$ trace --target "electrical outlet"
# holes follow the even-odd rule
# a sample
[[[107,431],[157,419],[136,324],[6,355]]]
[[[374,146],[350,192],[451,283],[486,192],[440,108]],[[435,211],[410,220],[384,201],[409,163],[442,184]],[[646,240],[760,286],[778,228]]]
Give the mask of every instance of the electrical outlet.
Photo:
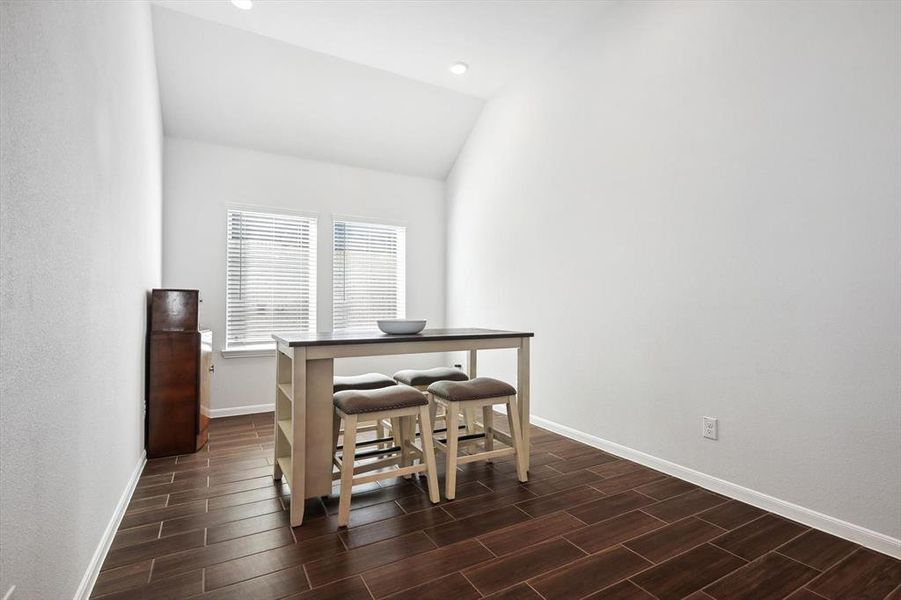
[[[718,440],[718,422],[717,418],[711,417],[702,417],[702,433],[703,437],[714,440]]]

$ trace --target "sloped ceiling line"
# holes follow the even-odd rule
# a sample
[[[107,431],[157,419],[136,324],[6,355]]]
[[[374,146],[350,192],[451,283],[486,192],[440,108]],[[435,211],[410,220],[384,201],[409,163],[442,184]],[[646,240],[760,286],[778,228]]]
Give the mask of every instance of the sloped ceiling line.
[[[153,14],[155,44],[164,129],[168,135],[444,181],[485,103],[483,99],[446,89],[154,5]]]

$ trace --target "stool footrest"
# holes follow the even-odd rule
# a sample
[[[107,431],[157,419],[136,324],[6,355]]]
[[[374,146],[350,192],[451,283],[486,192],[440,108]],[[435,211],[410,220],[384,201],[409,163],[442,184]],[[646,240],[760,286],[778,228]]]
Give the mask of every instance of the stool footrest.
[[[369,450],[369,451],[354,453],[355,460],[360,460],[398,452],[402,451],[400,446],[393,446],[389,448]]]
[[[390,477],[401,477],[406,475],[410,475],[426,471],[426,465],[422,464],[418,464],[405,467],[399,467],[391,471],[390,472]],[[386,479],[386,473],[378,473],[370,475],[353,476],[352,485],[354,486]]]
[[[464,442],[472,440],[484,438],[485,437],[485,433],[475,433],[473,434],[461,435],[457,438],[459,442]],[[448,440],[446,439],[436,439],[435,441],[441,444],[446,445]]]
[[[500,430],[494,429],[493,432],[496,439],[509,446],[514,447],[514,441],[512,437],[508,434]]]
[[[433,434],[440,433],[444,433],[448,432],[446,427],[443,428],[437,428],[433,430]],[[467,426],[464,424],[458,426],[458,430],[465,430]]]
[[[457,457],[457,464],[464,464],[476,461],[488,460],[503,457],[510,456],[515,454],[515,448],[503,448],[503,449],[481,452],[476,454]]]
[[[366,441],[358,441],[356,444],[357,447],[362,446],[367,446],[390,442],[391,443],[395,442],[393,437],[387,437],[385,438],[377,438],[372,440]],[[337,445],[336,448],[338,450],[343,450],[344,446],[342,445]]]

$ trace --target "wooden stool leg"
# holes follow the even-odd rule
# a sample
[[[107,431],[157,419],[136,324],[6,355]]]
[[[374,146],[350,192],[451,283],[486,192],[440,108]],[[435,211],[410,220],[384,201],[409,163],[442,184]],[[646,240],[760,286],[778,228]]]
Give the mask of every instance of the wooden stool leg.
[[[348,526],[354,474],[354,463],[357,429],[357,415],[347,415],[345,422],[342,458],[341,484],[340,489],[338,519],[339,528]]]
[[[402,428],[401,425],[401,418],[392,417],[390,420],[393,440],[394,440],[394,445],[399,447],[402,446],[401,439]]]
[[[399,466],[404,467],[412,465],[411,453],[409,445],[415,432],[413,430],[415,425],[411,417],[403,416],[398,419],[400,430],[401,461]],[[408,474],[403,476],[404,479],[411,479],[412,475]]]
[[[527,482],[526,460],[528,449],[524,447],[519,418],[518,405],[516,396],[509,396],[507,403],[507,416],[514,448],[517,477],[520,482]]]
[[[437,429],[439,420],[444,420],[444,426],[446,429],[446,415],[445,408],[441,405],[435,401],[435,407],[434,409],[435,413],[434,418],[432,424],[433,428]],[[432,400],[434,403],[434,396]]]
[[[458,443],[459,429],[458,431],[459,409],[457,404],[453,402],[448,402],[446,406],[447,439],[446,462],[446,487],[445,494],[448,500],[453,500],[455,497],[456,473],[457,463]]]
[[[469,434],[477,433],[476,420],[476,408],[463,408],[464,416],[464,420],[466,427],[466,433]]]
[[[426,472],[430,501],[434,504],[440,501],[437,478],[437,469],[434,451],[433,437],[432,436],[433,426],[429,416],[430,407],[423,406],[420,410],[419,419],[421,435],[421,442],[426,468]]]
[[[376,422],[376,435],[379,440],[385,437],[385,428],[383,422],[380,417]],[[376,447],[380,448],[384,447],[384,443],[379,443]]]
[[[332,454],[333,456],[337,452],[337,448],[341,427],[341,419],[339,415],[335,412],[333,416]]]
[[[485,436],[484,439],[484,448],[486,452],[492,451],[494,446],[493,445],[494,438],[493,431],[493,409],[491,405],[482,406],[482,411],[483,427]],[[489,458],[488,463],[493,462]]]
[[[432,430],[433,432],[436,426],[437,414],[437,405],[432,394],[426,394],[429,401],[428,410]]]

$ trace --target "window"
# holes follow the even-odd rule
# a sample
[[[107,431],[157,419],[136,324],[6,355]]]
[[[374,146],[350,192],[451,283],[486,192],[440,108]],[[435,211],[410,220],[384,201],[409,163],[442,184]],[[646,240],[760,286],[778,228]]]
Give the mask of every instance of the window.
[[[316,324],[316,219],[285,213],[268,213],[240,210],[227,210],[227,302],[226,347],[232,349],[274,344],[270,334],[281,331],[315,331]]]
[[[405,318],[405,227],[336,220],[334,226],[333,293],[334,329],[375,329],[377,319],[396,318]]]

